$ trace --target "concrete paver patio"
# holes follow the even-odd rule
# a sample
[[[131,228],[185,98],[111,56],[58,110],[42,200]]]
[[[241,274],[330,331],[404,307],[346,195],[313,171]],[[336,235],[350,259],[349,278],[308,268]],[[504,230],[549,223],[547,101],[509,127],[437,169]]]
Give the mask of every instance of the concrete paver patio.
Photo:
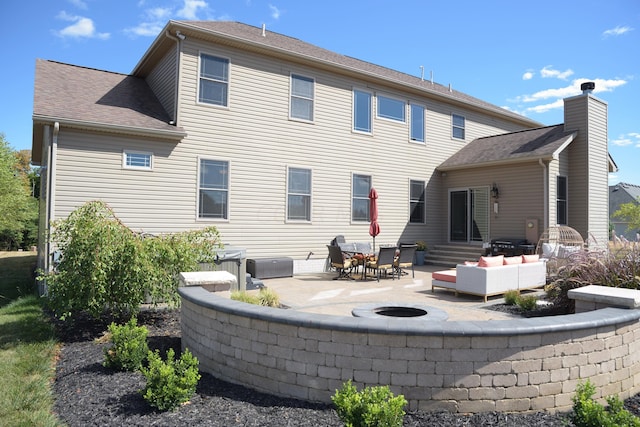
[[[410,273],[394,280],[390,277],[380,279],[380,283],[374,278],[360,281],[360,275],[354,280],[333,280],[337,273],[307,274],[284,278],[264,279],[263,284],[277,293],[282,304],[299,311],[331,315],[351,316],[351,310],[357,306],[372,303],[404,303],[431,306],[445,311],[449,316],[448,320],[488,320],[511,319],[513,315],[486,309],[488,305],[504,302],[502,296],[491,297],[487,303],[483,302],[482,297],[467,295],[460,295],[456,297],[452,291],[438,289],[432,294],[431,279],[431,272],[444,269],[436,266],[415,266],[415,278],[412,278]]]

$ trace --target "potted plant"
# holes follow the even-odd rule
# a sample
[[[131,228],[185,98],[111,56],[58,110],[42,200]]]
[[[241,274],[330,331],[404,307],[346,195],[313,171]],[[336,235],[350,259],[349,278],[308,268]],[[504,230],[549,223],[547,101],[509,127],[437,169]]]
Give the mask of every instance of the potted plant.
[[[415,265],[421,266],[424,265],[425,253],[427,249],[427,244],[423,241],[417,241],[416,244],[417,248],[416,249],[416,260]]]

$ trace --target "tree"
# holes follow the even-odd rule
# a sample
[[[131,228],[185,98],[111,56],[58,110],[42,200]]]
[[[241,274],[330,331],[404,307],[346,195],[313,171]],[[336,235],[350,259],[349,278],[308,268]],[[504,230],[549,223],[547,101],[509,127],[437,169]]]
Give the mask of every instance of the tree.
[[[620,218],[628,222],[628,230],[638,232],[640,229],[640,197],[637,202],[633,202],[627,203],[620,205],[619,209],[613,213],[613,217]]]
[[[32,244],[36,236],[32,235],[37,228],[37,221],[38,211],[37,202],[31,195],[31,188],[27,174],[23,173],[24,168],[21,164],[20,158],[5,139],[4,134],[0,134],[0,249],[16,249],[27,244]]]

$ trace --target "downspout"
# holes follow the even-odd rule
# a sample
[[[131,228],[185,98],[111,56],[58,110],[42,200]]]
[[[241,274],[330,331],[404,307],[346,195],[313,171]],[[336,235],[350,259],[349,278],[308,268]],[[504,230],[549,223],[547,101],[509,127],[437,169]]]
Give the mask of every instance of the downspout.
[[[176,52],[175,75],[176,77],[174,95],[174,102],[172,120],[170,124],[177,126],[178,117],[178,105],[180,74],[180,65],[181,43],[185,36],[178,31],[176,33],[177,36],[172,35],[167,29],[165,33],[167,38],[174,40],[176,43]]]
[[[548,178],[548,171],[547,166],[542,159],[539,159],[539,163],[543,170],[543,194],[544,192],[543,201],[543,231],[548,229],[549,216],[548,207],[549,202],[548,197],[549,197]]]
[[[51,231],[50,226],[52,220],[55,212],[55,190],[56,186],[57,146],[60,127],[59,122],[55,122],[53,126],[53,132],[50,150],[49,151],[48,174],[48,205],[46,215],[46,225],[47,235],[45,247],[45,271],[49,272],[52,262],[51,243],[49,240],[49,236]]]

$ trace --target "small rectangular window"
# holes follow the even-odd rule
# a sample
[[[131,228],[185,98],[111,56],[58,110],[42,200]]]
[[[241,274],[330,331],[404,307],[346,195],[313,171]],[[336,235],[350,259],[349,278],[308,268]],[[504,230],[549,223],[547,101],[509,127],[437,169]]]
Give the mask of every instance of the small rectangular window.
[[[377,117],[403,122],[405,122],[406,107],[406,103],[400,100],[378,95],[377,98],[378,102],[377,109]]]
[[[410,180],[410,223],[415,224],[425,224],[425,181]]]
[[[423,106],[415,104],[411,104],[411,120],[410,133],[411,131],[410,140],[418,142],[425,142],[425,109]]]
[[[452,117],[452,134],[453,138],[465,140],[465,117],[459,115],[453,114]]]
[[[356,221],[360,222],[362,221],[366,222],[370,221],[369,204],[369,192],[371,188],[371,178],[370,176],[354,174],[352,178],[352,221]]]
[[[199,182],[199,207],[198,218],[228,219],[228,184],[229,166],[228,162],[204,159],[200,159]]]
[[[152,154],[150,153],[138,152],[124,151],[123,166],[124,168],[139,169],[152,170]]]
[[[311,221],[311,170],[307,169],[293,168],[289,168],[288,172],[287,218],[288,220]]]
[[[557,176],[557,225],[567,225],[568,221],[568,214],[567,197],[568,193],[567,178],[566,176]]]
[[[358,90],[353,90],[353,126],[354,131],[369,133],[372,133],[372,103],[371,101],[372,97],[371,93]]]
[[[290,117],[309,121],[313,121],[314,107],[314,79],[292,74],[291,77],[291,89],[290,112]]]
[[[200,67],[199,94],[198,101],[204,103],[222,106],[228,106],[228,90],[229,68],[229,60],[205,54],[200,54]]]

